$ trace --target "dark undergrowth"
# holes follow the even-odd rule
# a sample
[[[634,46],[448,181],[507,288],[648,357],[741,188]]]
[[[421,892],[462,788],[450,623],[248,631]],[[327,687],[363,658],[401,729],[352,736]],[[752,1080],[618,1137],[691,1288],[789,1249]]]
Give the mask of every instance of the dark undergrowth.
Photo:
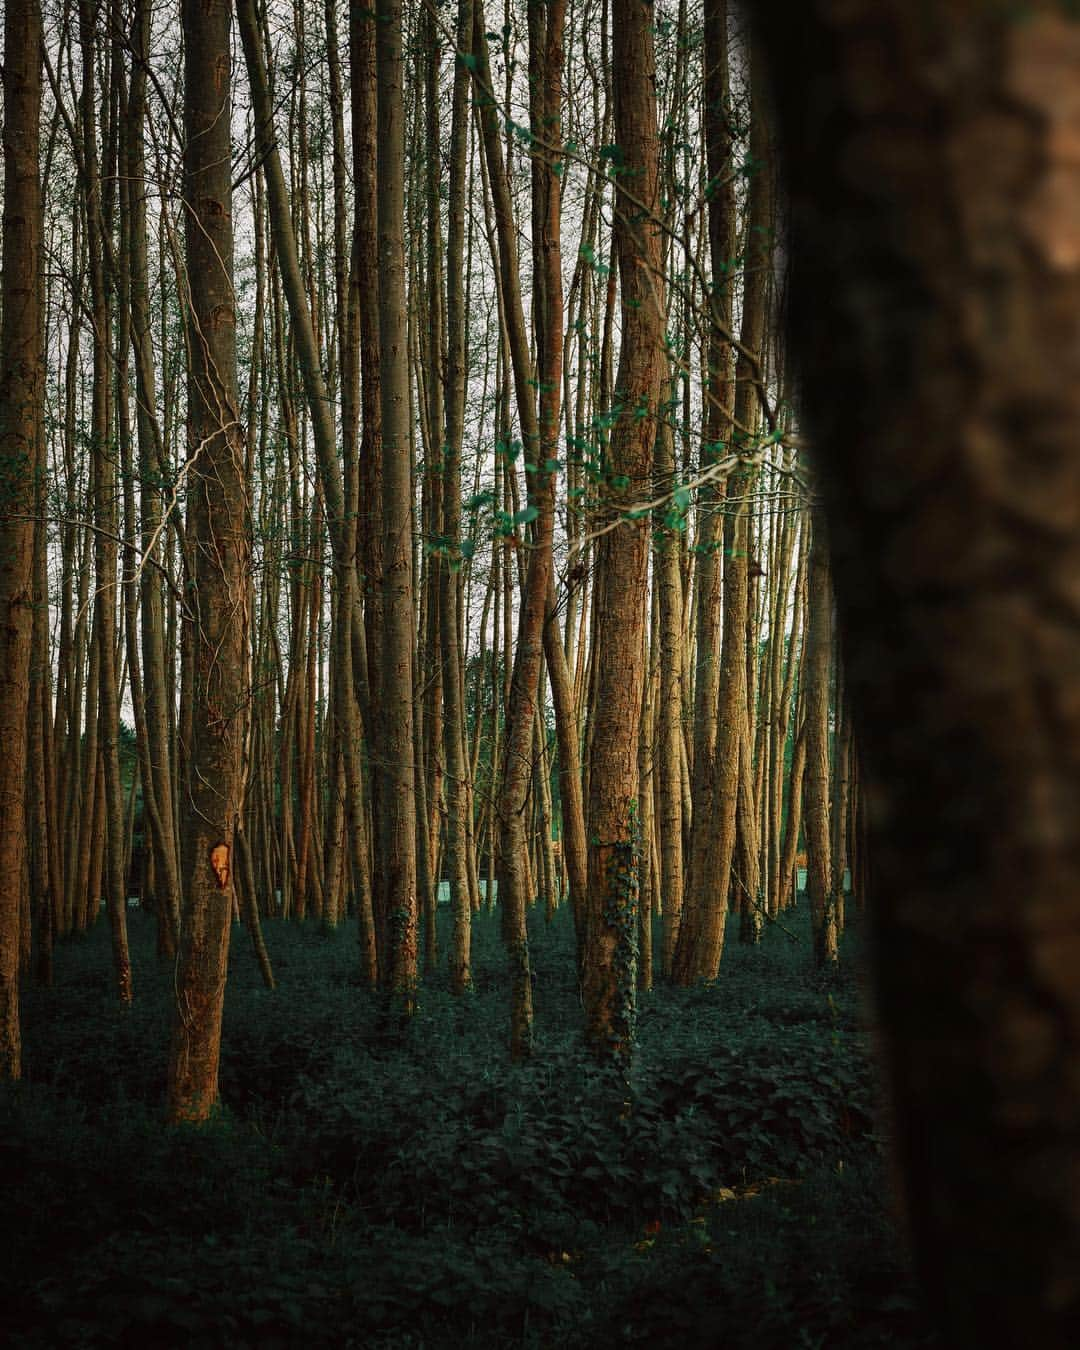
[[[0,1343],[26,1347],[546,1347],[924,1347],[929,1340],[891,1220],[874,1078],[862,1029],[857,937],[847,937],[840,980],[825,985],[811,973],[805,917],[799,912],[756,949],[729,942],[718,984],[690,991],[660,990],[642,999],[637,1060],[629,1081],[601,1073],[584,1058],[568,915],[548,927],[538,911],[531,918],[536,985],[537,1053],[525,1067],[507,1063],[505,978],[496,918],[478,917],[475,940],[476,992],[455,1000],[439,975],[425,983],[418,1014],[404,1034],[390,1035],[374,999],[357,984],[354,930],[327,935],[314,926],[266,925],[280,988],[263,991],[243,931],[235,929],[226,1004],[219,1119],[202,1130],[169,1131],[160,1123],[172,972],[155,961],[152,922],[131,917],[137,1004],[124,1014],[112,1005],[106,928],[58,950],[56,987],[24,993],[25,1082],[0,1091],[0,1160],[6,1236],[0,1251]]]

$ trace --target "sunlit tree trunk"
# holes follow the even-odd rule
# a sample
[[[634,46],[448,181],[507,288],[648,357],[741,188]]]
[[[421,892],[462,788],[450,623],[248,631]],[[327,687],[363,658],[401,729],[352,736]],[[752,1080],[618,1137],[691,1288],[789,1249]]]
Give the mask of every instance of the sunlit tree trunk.
[[[625,518],[597,541],[597,582],[604,599],[596,611],[596,683],[592,716],[587,820],[589,833],[587,931],[582,984],[587,1040],[598,1057],[627,1060],[633,1045],[636,995],[637,896],[640,843],[637,756],[644,673],[644,629],[648,608],[646,592],[649,534],[646,520]],[[622,336],[614,393],[617,414],[609,442],[602,499],[607,523],[631,502],[647,495],[665,350],[664,287],[658,221],[658,150],[652,15],[638,0],[616,0],[612,12],[616,139],[622,159],[616,183],[614,231],[620,280]]]
[[[658,809],[657,832],[660,840],[661,894],[663,909],[661,945],[661,974],[670,978],[682,907],[684,880],[682,795],[680,762],[683,731],[683,674],[685,646],[682,635],[683,609],[679,534],[673,530],[657,533],[654,549],[654,585],[658,593],[659,655],[660,685],[656,710],[657,732],[657,752],[654,770],[658,779]],[[663,491],[674,478],[673,438],[670,427],[664,424],[657,428],[654,457],[657,486]],[[680,520],[685,529],[685,516]]]

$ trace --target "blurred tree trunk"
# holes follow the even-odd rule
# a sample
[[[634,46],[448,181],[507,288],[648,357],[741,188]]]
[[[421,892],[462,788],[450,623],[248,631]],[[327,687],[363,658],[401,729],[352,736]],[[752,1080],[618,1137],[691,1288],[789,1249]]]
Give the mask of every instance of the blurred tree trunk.
[[[1019,7],[964,2],[922,7],[898,0],[800,7],[763,0],[758,5],[787,143],[793,226],[792,330],[801,356],[804,396],[827,493],[832,563],[873,845],[878,988],[911,1232],[925,1283],[948,1344],[1073,1347],[1080,1322],[1080,1121],[1080,787],[1080,456],[1080,213],[1077,189],[1079,27],[1068,7],[1045,0]]]

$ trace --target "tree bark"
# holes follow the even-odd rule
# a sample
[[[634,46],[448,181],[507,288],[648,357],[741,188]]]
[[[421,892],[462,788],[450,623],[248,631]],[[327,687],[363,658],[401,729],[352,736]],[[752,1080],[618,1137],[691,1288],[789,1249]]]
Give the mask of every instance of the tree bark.
[[[597,1057],[628,1061],[634,1038],[638,928],[637,892],[640,857],[637,755],[642,698],[649,530],[645,519],[623,519],[597,542],[597,582],[605,601],[596,610],[595,652],[596,682],[589,767],[587,933],[582,985],[587,1040]],[[616,183],[614,236],[617,248],[622,314],[622,339],[614,395],[617,414],[608,448],[603,499],[608,524],[627,504],[648,494],[665,349],[665,312],[658,209],[658,153],[652,11],[638,0],[616,0],[612,13],[614,67],[620,72],[615,87],[615,133],[621,159]]]
[[[803,672],[806,757],[803,784],[803,817],[808,866],[807,889],[810,907],[815,959],[818,965],[835,965],[838,959],[837,934],[830,824],[830,672],[832,656],[832,590],[829,581],[824,517],[819,513],[814,522],[809,558],[808,621]]]
[[[183,7],[185,50],[185,239],[190,308],[188,319],[188,536],[192,573],[193,714],[189,780],[185,791],[187,890],[182,916],[172,1040],[168,1068],[167,1115],[171,1122],[203,1122],[217,1102],[221,1022],[234,891],[234,838],[242,797],[242,760],[248,695],[246,651],[250,521],[237,388],[230,137],[232,0],[185,0]]]
[[[375,877],[375,912],[384,927],[385,956],[380,952],[380,975],[402,1011],[412,1012],[418,969],[418,926],[413,707],[413,585],[412,480],[410,458],[410,415],[404,239],[404,141],[402,13],[400,0],[387,0],[379,5],[375,37],[377,81],[379,320],[382,449],[383,599],[380,708],[384,728],[376,774],[379,784],[379,808],[383,818]]]
[[[0,1079],[18,1079],[22,1073],[18,991],[20,910],[24,888],[27,713],[32,627],[32,593],[34,477],[40,463],[39,428],[44,386],[44,358],[38,286],[42,232],[39,151],[42,22],[39,0],[10,0],[5,9],[3,81],[4,101],[4,176],[0,344],[0,746],[0,981]]]
[[[1080,1021],[1080,632],[1075,613],[1080,583],[1080,365],[1080,225],[1075,148],[1080,132],[1075,93],[1080,27],[1060,3],[911,5],[900,0],[792,7],[766,0],[758,6],[782,115],[793,198],[792,330],[801,354],[804,395],[824,477],[846,672],[871,819],[880,1000],[911,1230],[928,1292],[950,1345],[1075,1346],[1080,1314],[1080,1079],[1076,1071]]]

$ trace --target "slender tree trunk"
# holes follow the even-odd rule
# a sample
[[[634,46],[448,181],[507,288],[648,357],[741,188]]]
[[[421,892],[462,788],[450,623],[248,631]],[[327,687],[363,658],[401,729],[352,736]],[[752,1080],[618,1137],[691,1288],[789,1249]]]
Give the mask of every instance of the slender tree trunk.
[[[142,557],[138,589],[144,683],[146,757],[150,775],[144,775],[144,801],[150,801],[150,843],[154,865],[155,898],[165,955],[173,955],[179,928],[180,903],[179,852],[173,804],[164,621],[161,580],[154,563],[161,555],[162,514],[155,480],[160,481],[163,467],[151,330],[143,141],[150,15],[149,0],[139,0],[132,26],[133,61],[127,130],[130,213],[131,332],[136,372],[136,429],[139,454]]]
[[[515,1059],[527,1057],[532,1050],[532,996],[526,913],[530,898],[525,813],[530,779],[545,616],[552,568],[551,544],[554,525],[553,466],[546,464],[542,450],[549,436],[558,436],[558,414],[543,423],[537,414],[520,287],[514,216],[504,166],[499,115],[494,105],[482,5],[474,0],[475,84],[495,220],[500,293],[527,469],[528,511],[534,522],[519,612],[517,645],[514,651],[509,698],[506,705],[505,750],[497,801],[499,862],[498,885],[511,973],[511,1054]],[[558,257],[558,176],[549,173],[542,181],[552,188],[544,215],[548,255]],[[561,342],[561,326],[552,331],[541,327],[540,368],[556,370],[554,394],[544,403],[549,412],[551,397],[558,398],[557,364],[551,364]],[[561,7],[555,6],[548,22],[558,24],[561,45]],[[509,606],[503,616],[504,636],[510,632]],[[503,573],[504,585],[510,581],[508,562]]]
[[[824,518],[819,514],[814,522],[809,561],[808,624],[803,674],[806,757],[803,812],[808,862],[808,891],[816,962],[820,965],[836,964],[838,957],[836,912],[831,854],[830,809],[830,706],[829,694],[832,653],[832,591],[829,580]]]
[[[728,871],[734,846],[734,803],[736,767],[730,745],[721,753],[717,749],[721,679],[721,596],[725,562],[732,558],[725,546],[724,484],[707,483],[699,495],[694,594],[693,760],[690,770],[695,819],[706,828],[689,828],[690,846],[680,913],[671,933],[671,975],[681,984],[696,978],[715,978],[723,945]],[[705,408],[701,461],[706,471],[723,458],[731,438],[735,386],[731,376],[731,349],[724,335],[732,329],[733,291],[728,275],[735,252],[735,199],[731,165],[733,135],[729,88],[728,0],[707,0],[704,12],[705,95],[704,134],[709,179],[708,234],[713,278],[707,304],[713,321],[707,344],[707,365],[704,382]]]
[[[369,749],[367,785],[375,871],[377,876],[384,853],[382,841],[381,775],[376,762],[381,753],[382,727],[372,710],[381,708],[381,673],[384,645],[383,599],[384,533],[382,502],[382,419],[377,221],[377,116],[374,17],[359,5],[351,5],[349,18],[354,199],[354,226],[350,275],[358,313],[357,331],[361,384],[362,437],[360,446],[359,487],[363,528],[358,531],[358,564],[363,605],[363,628],[354,620],[353,669],[358,698],[365,721]],[[379,977],[379,948],[384,943],[373,889],[369,901],[359,909],[362,970],[369,985]],[[354,812],[354,856],[358,843]]]
[[[86,198],[92,336],[91,447],[95,459],[94,480],[95,637],[99,645],[98,736],[104,766],[105,810],[107,825],[105,888],[111,933],[116,992],[121,1004],[132,1001],[131,971],[126,928],[126,890],[123,861],[124,815],[119,763],[119,695],[116,665],[117,629],[117,529],[115,452],[110,441],[111,428],[109,350],[110,310],[106,288],[106,251],[109,247],[109,219],[103,205],[103,182],[99,167],[96,108],[99,96],[94,76],[99,9],[94,0],[80,0],[79,21],[83,66],[81,122],[82,177]]]
[[[416,823],[414,799],[412,497],[404,235],[404,140],[402,23],[401,0],[380,0],[376,25],[378,133],[378,241],[380,376],[381,388],[383,556],[383,613],[384,625],[379,706],[384,729],[376,775],[380,782],[379,806],[383,819],[375,874],[376,916],[381,916],[385,934],[386,961],[380,960],[380,972],[400,1010],[411,1013],[414,1005],[418,958]]]
[[[680,760],[683,731],[683,603],[680,564],[679,536],[674,530],[657,535],[654,550],[654,583],[658,592],[660,686],[656,714],[658,729],[658,764],[654,769],[658,778],[659,813],[657,822],[661,860],[661,895],[663,910],[661,945],[661,974],[669,979],[681,916],[684,886],[682,796]],[[658,489],[665,490],[674,477],[673,436],[666,421],[657,428],[654,459]]]
[[[449,877],[453,927],[450,974],[452,990],[461,994],[471,986],[471,903],[467,852],[468,760],[465,750],[465,706],[459,621],[459,538],[461,530],[461,458],[467,384],[465,262],[467,158],[469,139],[469,71],[464,61],[455,61],[451,131],[447,276],[446,424],[443,451],[443,534],[448,552],[439,569],[439,597],[444,707],[443,733],[446,768],[446,867]],[[470,50],[473,23],[472,0],[458,0],[457,45],[461,52]]]

